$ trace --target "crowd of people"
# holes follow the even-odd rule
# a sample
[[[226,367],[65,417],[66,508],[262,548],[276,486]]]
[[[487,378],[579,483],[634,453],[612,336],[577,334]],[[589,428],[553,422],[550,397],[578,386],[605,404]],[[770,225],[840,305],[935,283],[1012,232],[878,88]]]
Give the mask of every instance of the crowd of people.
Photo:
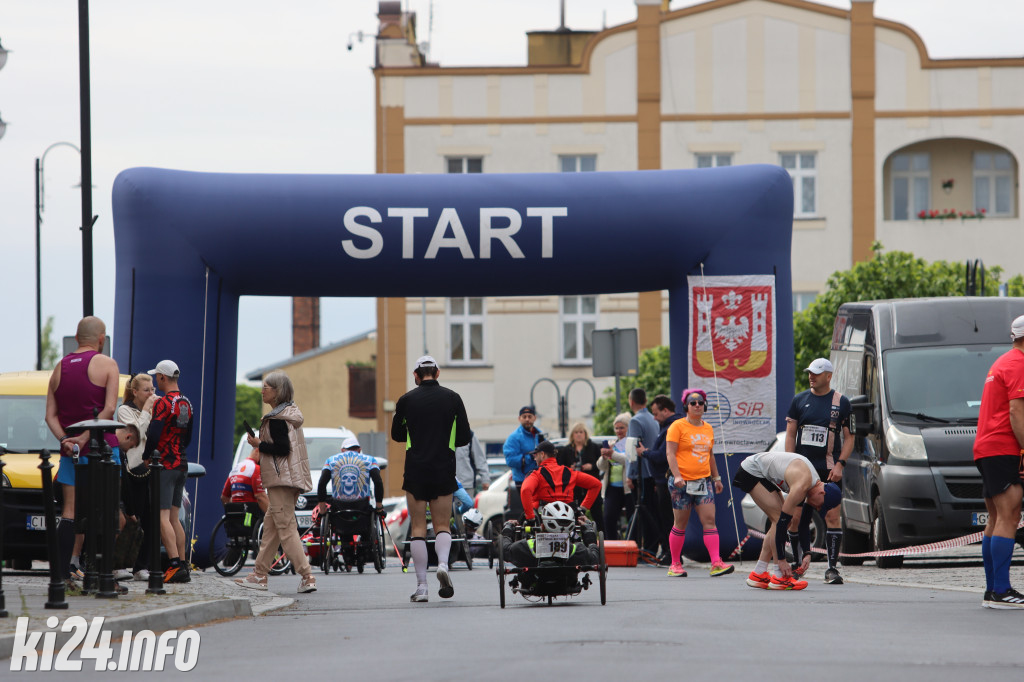
[[[684,389],[679,407],[667,394],[649,401],[643,388],[629,392],[630,410],[613,418],[615,438],[595,442],[582,421],[572,425],[567,445],[557,449],[538,428],[536,409],[529,404],[519,410],[519,425],[502,444],[505,460],[511,471],[504,524],[499,540],[515,562],[530,565],[531,544],[517,540],[519,523],[553,531],[580,527],[578,563],[593,563],[597,533],[635,540],[646,562],[667,566],[670,578],[686,577],[682,551],[692,511],[696,511],[713,578],[734,572],[734,566],[722,560],[715,518],[716,497],[725,490],[714,453],[715,431],[704,418],[709,396],[701,387]],[[130,376],[118,408],[118,363],[101,353],[107,338],[102,320],[87,316],[77,325],[76,349],[62,359],[50,376],[45,420],[62,447],[57,479],[64,497],[58,528],[62,570],[71,588],[81,587],[83,534],[75,532],[76,509],[84,509],[81,484],[76,487],[75,464],[90,457],[90,432],[68,432],[75,422],[116,418],[125,426],[103,436],[122,472],[121,527],[151,527],[147,462],[158,455],[162,462],[159,484],[160,536],[169,561],[162,580],[170,583],[190,581],[184,530],[179,519],[195,411],[178,386],[179,367],[167,359],[148,372]],[[811,509],[822,514],[827,525],[825,584],[843,585],[840,569],[842,476],[853,449],[850,400],[831,387],[833,365],[822,357],[807,366],[808,389],[795,395],[786,413],[785,451],[752,454],[742,461],[731,484],[751,497],[772,523],[746,584],[757,589],[800,590],[808,585],[801,577],[809,567]],[[433,519],[439,597],[451,598],[455,592],[449,569],[453,499],[474,533],[482,521],[467,491],[488,488],[488,466],[459,394],[439,384],[441,369],[433,356],[422,356],[413,365],[414,388],[397,401],[390,436],[407,447],[403,479],[410,517],[409,545],[417,584],[411,602],[428,602],[427,510]],[[253,452],[233,468],[221,494],[224,504],[254,504],[266,515],[261,547],[252,573],[235,581],[243,587],[266,590],[272,551],[282,547],[300,576],[299,593],[317,590],[293,514],[297,496],[313,488],[300,412],[287,374],[277,370],[263,378],[262,397],[269,410],[247,440]],[[1021,315],[1011,325],[1012,348],[995,362],[984,382],[974,454],[989,515],[981,543],[986,586],[982,604],[988,608],[1024,608],[1024,596],[1010,586],[1009,567],[1021,506],[1024,467],[1024,319]],[[325,463],[318,481],[318,513],[340,506],[381,514],[384,485],[376,463],[352,437]],[[154,569],[140,551],[115,573],[118,579],[147,580]],[[327,481],[331,482],[334,500],[327,500]],[[794,563],[785,556],[788,539]]]

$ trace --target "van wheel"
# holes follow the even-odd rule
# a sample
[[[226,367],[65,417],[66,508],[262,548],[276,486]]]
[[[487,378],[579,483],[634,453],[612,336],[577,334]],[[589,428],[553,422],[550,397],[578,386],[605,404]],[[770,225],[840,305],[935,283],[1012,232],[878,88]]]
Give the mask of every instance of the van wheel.
[[[880,551],[894,548],[888,537],[885,525],[880,497],[876,497],[872,506],[874,520],[872,524],[872,551]],[[880,568],[898,568],[902,566],[904,558],[903,556],[889,556],[885,557],[876,557],[876,565]]]
[[[844,554],[858,554],[870,551],[869,540],[868,536],[858,532],[847,529],[845,514],[841,516],[842,542],[841,552]],[[841,558],[841,563],[845,566],[858,566],[864,563],[866,557],[844,557]]]

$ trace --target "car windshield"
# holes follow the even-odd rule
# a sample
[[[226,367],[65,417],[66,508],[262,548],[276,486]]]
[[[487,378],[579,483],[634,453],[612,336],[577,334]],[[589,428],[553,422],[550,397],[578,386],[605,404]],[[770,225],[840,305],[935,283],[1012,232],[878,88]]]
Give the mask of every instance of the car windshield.
[[[51,433],[45,422],[45,396],[0,396],[0,446],[7,450],[19,452],[39,451],[45,447],[56,452],[59,447],[58,441]]]
[[[927,422],[947,420],[951,422],[977,422],[985,376],[996,359],[1006,351],[1006,346],[973,345],[901,349],[887,351],[883,355],[890,412],[900,421],[916,419]]]
[[[335,437],[307,437],[306,445],[310,468],[315,480],[319,472],[323,467],[328,458],[340,452],[344,437],[339,436]],[[244,443],[238,458],[238,462],[247,457],[252,448]]]

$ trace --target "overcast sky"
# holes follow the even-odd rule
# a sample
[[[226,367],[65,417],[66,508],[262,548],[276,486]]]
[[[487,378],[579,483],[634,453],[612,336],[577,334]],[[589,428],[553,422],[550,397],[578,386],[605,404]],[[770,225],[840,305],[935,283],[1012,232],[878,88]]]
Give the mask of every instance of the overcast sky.
[[[295,3],[261,0],[177,0],[173,2],[93,1],[90,8],[93,213],[99,216],[94,233],[94,311],[111,326],[114,306],[114,264],[110,192],[116,174],[129,167],[150,166],[198,171],[292,173],[373,173],[373,37],[377,27],[377,0],[303,0]],[[9,125],[0,143],[0,297],[4,323],[0,343],[0,373],[35,367],[34,162],[53,142],[79,143],[78,14],[75,0],[1,0],[0,43],[12,53],[0,74],[0,115]],[[407,0],[402,3],[418,13],[418,40],[430,42],[430,59],[444,65],[524,65],[526,58],[526,30],[553,30],[559,23],[559,0]],[[875,15],[904,23],[921,34],[932,58],[1024,56],[1024,3],[1019,0],[876,0]],[[80,207],[80,159],[75,150],[59,145],[45,157],[45,195],[42,233],[43,317],[55,316],[57,338],[73,332],[82,310]],[[290,356],[290,299],[244,297],[240,317],[239,375]],[[321,341],[325,345],[374,328],[374,299],[322,299]],[[601,29],[635,19],[634,0],[567,0],[567,26],[579,30]],[[672,9],[699,3],[675,0]],[[846,9],[850,2],[823,2]],[[359,30],[369,38],[359,43]]]

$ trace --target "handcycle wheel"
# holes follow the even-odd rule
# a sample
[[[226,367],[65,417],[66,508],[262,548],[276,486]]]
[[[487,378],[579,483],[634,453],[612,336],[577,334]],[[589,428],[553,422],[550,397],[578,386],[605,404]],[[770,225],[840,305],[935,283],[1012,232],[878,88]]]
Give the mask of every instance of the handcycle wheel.
[[[212,532],[209,546],[214,568],[218,574],[228,577],[237,574],[244,564],[248,553],[248,547],[246,541],[235,538],[228,537],[226,529],[226,517],[222,517],[215,526]]]
[[[329,516],[330,512],[328,511],[320,518],[320,535],[319,558],[320,567],[324,573],[330,573],[332,562],[332,553],[331,532]]]
[[[494,541],[492,538],[492,542],[488,545],[488,568],[493,570],[494,564]]]
[[[292,562],[287,557],[279,546],[274,554],[269,571],[269,575],[282,575],[291,568]],[[265,522],[265,519],[257,529],[257,545],[262,546],[262,539]]]
[[[503,610],[505,607],[505,571],[503,551],[503,547],[499,540],[498,547],[498,567],[496,572],[498,577],[500,600],[500,606]]]
[[[599,562],[599,580],[600,598],[602,606],[606,604],[606,584],[607,568],[604,541],[604,534],[602,530],[598,534]]]
[[[385,568],[385,558],[384,547],[382,539],[382,525],[383,521],[379,515],[374,514],[374,520],[371,531],[373,562],[375,570],[379,573]]]
[[[472,548],[470,544],[469,539],[464,536],[463,543],[463,548],[464,556],[467,566],[468,571],[473,569],[473,565]]]

